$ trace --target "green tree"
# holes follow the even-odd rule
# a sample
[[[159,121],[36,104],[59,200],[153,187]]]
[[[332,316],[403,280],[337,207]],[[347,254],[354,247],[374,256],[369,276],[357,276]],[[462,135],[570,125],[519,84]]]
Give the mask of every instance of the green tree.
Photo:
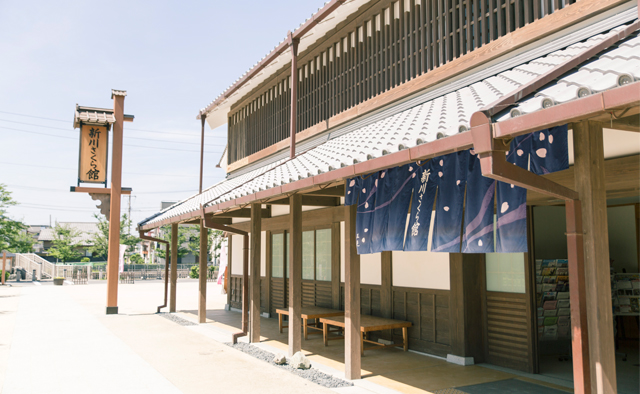
[[[81,236],[81,232],[71,227],[64,225],[56,224],[52,242],[53,246],[48,250],[48,254],[63,262],[68,262],[81,256],[82,254],[78,249],[79,244],[76,240]]]
[[[0,251],[5,250],[11,252],[24,253],[31,252],[35,240],[26,231],[27,227],[24,223],[10,219],[6,213],[7,209],[18,204],[12,197],[5,184],[0,184]]]
[[[144,264],[144,259],[138,254],[132,254],[129,259],[130,264]]]
[[[90,249],[94,257],[98,257],[102,256],[107,257],[108,253],[109,227],[109,222],[105,219],[103,215],[94,214],[94,218],[98,219],[98,232],[94,233],[92,239],[93,245]],[[123,214],[120,223],[120,244],[128,245],[127,252],[129,253],[133,252],[136,245],[141,242],[139,238],[127,233],[127,228],[128,230],[131,221],[126,214]]]
[[[181,258],[187,255],[191,251],[189,247],[189,239],[191,230],[185,226],[178,226],[178,258]],[[166,241],[171,242],[171,226],[162,226],[160,229],[160,235],[155,237]],[[164,245],[159,245],[156,249],[156,253],[160,258],[165,259],[165,249]]]

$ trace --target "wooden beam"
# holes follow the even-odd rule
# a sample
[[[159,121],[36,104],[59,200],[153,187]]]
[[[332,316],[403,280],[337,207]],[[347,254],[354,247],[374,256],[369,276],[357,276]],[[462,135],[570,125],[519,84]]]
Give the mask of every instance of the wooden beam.
[[[251,256],[250,275],[250,305],[249,310],[250,314],[249,335],[250,342],[255,343],[260,342],[260,284],[261,278],[260,274],[261,262],[261,212],[262,214],[261,204],[255,203],[251,205],[251,247],[250,252]]]
[[[381,286],[380,290],[381,308],[381,313],[382,317],[392,319],[392,306],[393,308],[392,293],[393,280],[392,269],[392,251],[386,251],[381,253]]]
[[[199,323],[206,323],[206,300],[207,278],[207,269],[208,233],[208,229],[204,225],[204,218],[200,223],[200,244],[199,267],[199,286],[198,309],[198,319]]]
[[[178,250],[178,238],[179,224],[171,224],[171,254],[170,258],[171,266],[170,278],[171,287],[170,291],[169,312],[176,312],[177,278]],[[167,256],[167,263],[169,260],[169,256]]]
[[[213,215],[214,218],[251,218],[252,212],[251,208],[243,208],[239,209],[225,212]],[[261,217],[267,218],[271,217],[271,210],[269,206],[267,209],[262,209]],[[223,223],[225,224],[231,224],[230,223]]]
[[[344,197],[345,195],[345,188],[344,184],[343,184],[336,186],[323,189],[314,190],[304,194],[308,195],[321,196]]]
[[[605,183],[603,139],[603,124],[589,121],[573,123],[575,174],[576,188],[580,196],[584,235],[584,254],[586,286],[589,290],[586,296],[591,382],[592,389],[599,393],[616,393],[617,389],[611,296],[607,210]]]
[[[290,357],[301,350],[301,313],[302,283],[302,209],[301,195],[295,194],[290,197],[290,227],[289,225],[290,236],[289,251],[290,249],[289,274],[289,295],[288,349]]]
[[[326,206],[331,207],[340,205],[340,201],[339,197],[332,197],[309,195],[301,195],[301,204],[304,206]],[[279,199],[267,202],[264,204],[271,205],[289,205],[289,201],[288,197],[283,199]]]
[[[350,380],[361,379],[361,352],[360,309],[360,257],[357,252],[356,243],[356,204],[344,207],[345,213],[345,312],[345,377]]]
[[[112,189],[108,188],[86,187],[81,187],[71,186],[70,189],[71,192],[81,193],[96,194],[110,194]],[[121,188],[121,195],[131,195],[132,189],[130,188]]]
[[[302,219],[306,226],[312,227],[318,225],[323,225],[330,224],[334,222],[338,222],[343,220],[344,211],[343,207],[327,207],[329,208],[324,208],[302,212]],[[288,215],[283,215],[265,219],[263,217],[263,228],[273,231],[290,230],[290,214]],[[250,222],[244,222],[231,225],[229,226],[233,228],[245,231],[250,231]]]

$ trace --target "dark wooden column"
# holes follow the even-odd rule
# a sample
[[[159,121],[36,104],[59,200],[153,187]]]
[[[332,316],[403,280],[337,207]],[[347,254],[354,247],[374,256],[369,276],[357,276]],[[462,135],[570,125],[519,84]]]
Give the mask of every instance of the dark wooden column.
[[[484,254],[472,254],[450,253],[450,292],[451,296],[450,303],[452,335],[452,351],[455,356],[474,358],[474,363],[484,362],[483,321],[482,291],[486,285],[484,259]]]
[[[584,121],[573,125],[574,161],[576,189],[580,196],[584,235],[584,255],[586,288],[590,290],[586,293],[586,303],[591,373],[591,383],[592,391],[600,393],[617,393],[615,352],[614,348],[613,323],[611,300],[610,270],[606,191],[605,182],[602,124],[590,121]]]
[[[289,277],[289,298],[288,347],[290,356],[301,350],[301,303],[302,293],[301,289],[302,279],[302,207],[300,194],[295,194],[290,197],[290,242],[288,247],[290,248]]]
[[[204,219],[200,219],[200,244],[199,267],[199,287],[198,310],[198,317],[199,323],[206,323],[206,300],[207,278],[207,261],[208,239],[208,230],[204,226]]]
[[[179,228],[178,224],[171,224],[171,249],[170,264],[171,262],[170,280],[171,286],[170,293],[169,312],[176,312],[177,276],[178,252],[178,234]],[[167,264],[169,261],[169,256],[167,256]]]
[[[357,206],[355,204],[350,206],[345,206],[345,279],[345,377],[348,379],[361,379],[361,342],[360,319],[360,257],[357,252],[356,243],[356,210]]]
[[[381,306],[381,313],[383,318],[392,318],[392,288],[393,284],[392,265],[392,251],[386,251],[381,253],[381,288],[380,292]]]
[[[332,305],[333,309],[340,309],[340,293],[341,271],[341,266],[340,262],[341,256],[341,233],[340,222],[336,222],[332,223],[331,244],[332,251],[331,254],[332,258],[331,263],[331,272],[332,294]]]
[[[266,259],[265,264],[265,303],[266,301],[265,309],[267,313],[271,314],[271,290],[272,268],[272,235],[271,231],[266,231],[266,245],[264,245],[266,253],[265,254]]]
[[[261,264],[261,230],[262,212],[260,203],[253,203],[251,206],[251,247],[250,254],[251,258],[250,273],[250,304],[249,311],[250,317],[249,336],[250,342],[260,342],[260,284],[261,278],[260,274]]]

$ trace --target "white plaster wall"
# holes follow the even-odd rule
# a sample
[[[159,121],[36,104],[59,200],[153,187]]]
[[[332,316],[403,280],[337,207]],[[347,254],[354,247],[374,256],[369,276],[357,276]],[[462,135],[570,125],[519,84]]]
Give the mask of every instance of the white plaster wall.
[[[261,234],[261,249],[260,247],[261,255],[261,276],[264,277],[266,276],[266,244],[267,240],[266,235],[266,231],[262,231]]]
[[[233,224],[245,222],[248,222],[252,219],[248,218],[232,218],[232,222]]]
[[[272,205],[271,208],[271,213],[272,217],[277,216],[289,215],[289,206],[287,205]]]
[[[344,240],[345,228],[345,224],[342,220],[342,222],[340,222],[340,241],[341,251],[340,268],[341,272],[340,281],[344,283],[345,277],[345,247]]]
[[[231,257],[232,261],[231,274],[234,275],[242,275],[243,273],[242,267],[243,263],[242,259],[243,259],[243,235],[233,235],[232,238]]]
[[[449,253],[435,253],[424,251],[416,252],[392,251],[392,260],[393,286],[448,290],[450,289]]]
[[[318,209],[325,208],[327,207],[319,206],[307,206],[303,205],[302,208],[303,213],[305,211],[317,210]]]
[[[377,285],[381,285],[381,253],[376,253],[372,254],[360,255],[360,265],[361,283],[364,284]]]

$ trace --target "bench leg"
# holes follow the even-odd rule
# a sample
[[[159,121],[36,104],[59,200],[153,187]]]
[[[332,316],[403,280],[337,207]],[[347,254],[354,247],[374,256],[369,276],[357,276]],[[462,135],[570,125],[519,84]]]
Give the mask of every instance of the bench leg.
[[[323,323],[323,340],[325,348],[327,345],[328,347],[328,325],[327,323]]]
[[[408,329],[407,327],[403,327],[403,347],[404,351],[408,351]]]
[[[279,328],[279,332],[282,333],[283,331],[283,318],[282,314],[278,314]]]
[[[303,318],[303,325],[304,339],[307,340],[308,338],[308,325],[307,327],[308,322],[307,319]]]

